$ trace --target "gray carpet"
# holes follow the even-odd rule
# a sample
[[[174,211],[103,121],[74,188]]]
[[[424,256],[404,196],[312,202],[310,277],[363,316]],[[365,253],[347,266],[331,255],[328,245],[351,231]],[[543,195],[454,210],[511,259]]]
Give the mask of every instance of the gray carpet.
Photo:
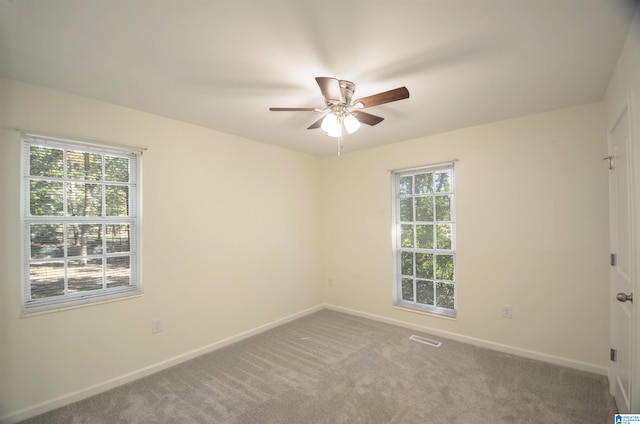
[[[609,394],[605,377],[522,358],[423,334],[442,341],[443,345],[437,349],[408,339],[414,331],[328,310],[323,310],[259,335],[102,394],[25,421],[25,423],[106,423],[280,423],[284,424],[309,423],[510,423],[586,423],[603,424],[613,422],[614,404]]]

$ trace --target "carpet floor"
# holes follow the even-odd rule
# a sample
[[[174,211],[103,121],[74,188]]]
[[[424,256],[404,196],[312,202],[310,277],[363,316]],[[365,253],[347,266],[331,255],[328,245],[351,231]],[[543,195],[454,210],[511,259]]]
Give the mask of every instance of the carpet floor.
[[[334,423],[465,423],[510,424],[519,423],[612,424],[615,405],[608,392],[607,378],[602,376],[494,351],[330,310],[322,310],[266,332],[101,394],[24,421],[29,424],[44,423],[126,424],[133,423],[277,423],[281,424]],[[441,341],[441,347],[433,347],[408,339],[413,333]]]

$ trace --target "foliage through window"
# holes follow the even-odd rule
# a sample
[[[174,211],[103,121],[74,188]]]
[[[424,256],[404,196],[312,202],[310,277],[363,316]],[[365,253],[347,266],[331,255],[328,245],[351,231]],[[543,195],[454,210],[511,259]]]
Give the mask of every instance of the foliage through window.
[[[24,248],[23,309],[28,312],[54,308],[141,293],[139,257],[140,212],[139,207],[139,152],[25,135],[23,142],[23,240]]]
[[[452,316],[456,315],[455,241],[455,213],[454,172],[453,163],[397,172],[393,173],[394,191],[394,281],[394,301],[396,305]]]

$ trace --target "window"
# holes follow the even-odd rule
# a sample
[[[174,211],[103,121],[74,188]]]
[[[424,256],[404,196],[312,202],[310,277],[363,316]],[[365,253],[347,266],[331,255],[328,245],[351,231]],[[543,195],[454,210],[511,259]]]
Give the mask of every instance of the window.
[[[23,281],[23,311],[28,312],[58,308],[141,293],[140,262],[140,187],[139,182],[140,152],[26,135],[23,139],[23,256],[24,260]]]
[[[393,172],[394,203],[394,305],[451,316],[456,316],[455,229],[454,170],[452,163],[416,169]]]

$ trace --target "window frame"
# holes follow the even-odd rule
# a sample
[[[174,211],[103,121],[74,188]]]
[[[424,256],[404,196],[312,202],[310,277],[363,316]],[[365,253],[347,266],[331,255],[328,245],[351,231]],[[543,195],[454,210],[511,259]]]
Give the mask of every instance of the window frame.
[[[142,150],[137,148],[64,139],[31,134],[21,134],[21,250],[22,254],[21,291],[22,313],[27,314],[79,306],[135,296],[142,295]],[[88,184],[88,181],[68,175],[67,151],[102,155],[101,162],[100,180],[90,182],[101,187],[101,215],[87,216],[74,216],[67,212],[68,184]],[[62,215],[31,215],[31,182],[35,180],[44,180],[60,182],[62,187]],[[31,264],[36,263],[48,263],[62,263],[63,294],[36,298],[32,297],[31,276]],[[32,241],[31,225],[53,225],[62,227],[62,255],[48,258],[32,257],[31,245]],[[102,270],[101,283],[103,288],[69,292],[70,262],[100,260]],[[30,175],[31,146],[62,149],[63,177]],[[70,225],[90,225],[96,227],[100,226],[102,240],[99,253],[69,254],[69,245],[66,239],[71,232]],[[127,200],[128,216],[108,216],[106,186],[120,186],[128,188]],[[105,156],[127,158],[129,181],[105,181],[106,167]],[[128,251],[109,251],[107,239],[107,229],[109,225],[128,225]],[[110,262],[114,263],[128,257],[129,272],[127,284],[108,287],[108,267]]]
[[[393,289],[392,289],[393,306],[450,318],[457,318],[458,304],[456,227],[456,183],[454,161],[446,162],[416,167],[395,170],[391,172],[392,216]],[[416,194],[413,189],[411,195],[400,195],[400,178],[408,176],[413,176],[431,172],[435,172],[446,170],[451,172],[450,191],[441,193],[450,195],[450,219],[445,221],[436,221],[436,199],[438,192],[434,192],[430,194]],[[434,245],[432,249],[416,247],[417,233],[413,233],[414,247],[401,247],[402,237],[401,224],[411,222],[415,226],[420,223],[433,224],[433,238],[437,241],[437,222],[451,223],[451,249],[439,249]],[[402,261],[401,256],[403,251],[414,253],[412,278],[413,284],[413,300],[403,300],[403,286]],[[418,278],[416,274],[415,253],[422,253],[433,254],[433,265],[434,273],[433,278]],[[415,214],[416,209],[415,198],[433,195],[433,221],[417,221]],[[453,309],[436,306],[436,286],[437,282],[453,284]],[[453,264],[453,280],[436,279],[436,255],[451,255]],[[417,302],[417,291],[416,280],[433,280],[434,305]],[[413,197],[412,206],[412,221],[401,221],[401,198]]]

